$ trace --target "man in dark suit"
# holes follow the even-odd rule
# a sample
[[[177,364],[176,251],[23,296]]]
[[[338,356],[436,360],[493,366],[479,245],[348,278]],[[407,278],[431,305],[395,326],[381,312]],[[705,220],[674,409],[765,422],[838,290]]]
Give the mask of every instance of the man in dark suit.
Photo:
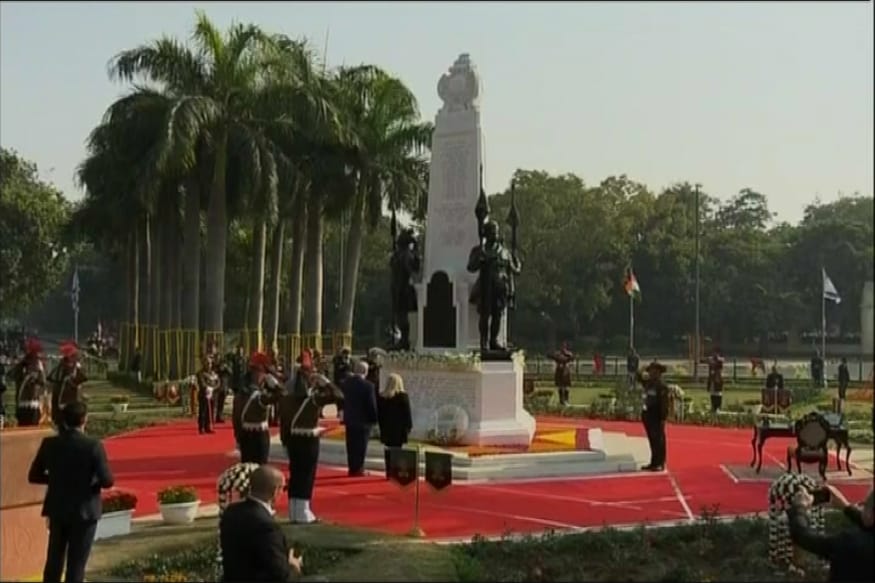
[[[75,400],[62,410],[62,424],[58,434],[44,439],[33,461],[28,476],[29,483],[47,485],[42,514],[49,519],[49,541],[43,581],[47,583],[60,583],[66,557],[66,583],[84,582],[86,566],[96,531],[97,522],[101,516],[101,488],[112,488],[114,480],[108,465],[105,451],[101,442],[84,434],[87,415],[86,404]]]
[[[870,490],[861,508],[849,503],[842,493],[832,486],[826,486],[828,501],[836,509],[841,510],[850,523],[849,527],[833,533],[827,534],[818,533],[810,527],[808,512],[815,502],[813,494],[804,489],[796,495],[787,513],[791,540],[797,546],[828,562],[830,567],[828,581],[837,583],[871,581],[875,578],[875,515],[875,492]]]
[[[346,378],[340,387],[344,397],[343,418],[345,429],[346,446],[349,476],[360,476],[364,474],[364,466],[368,441],[373,427],[378,421],[375,386],[365,379],[368,373],[368,363],[360,360],[355,362],[353,369],[353,375]]]
[[[274,500],[285,484],[281,471],[269,465],[262,465],[253,472],[250,478],[250,493],[246,499],[230,505],[222,515],[219,526],[222,557],[223,579],[224,583],[247,582],[291,582],[301,571],[303,559],[288,547],[283,531],[274,519]]]

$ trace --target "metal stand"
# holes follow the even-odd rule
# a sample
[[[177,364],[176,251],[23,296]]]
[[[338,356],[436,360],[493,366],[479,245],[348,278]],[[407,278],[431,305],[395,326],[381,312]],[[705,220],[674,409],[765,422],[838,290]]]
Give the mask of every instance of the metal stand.
[[[420,482],[419,469],[421,454],[421,446],[417,446],[416,453],[416,480],[414,485],[415,493],[415,500],[413,526],[406,536],[413,538],[422,538],[425,536],[425,532],[419,527],[420,511]]]

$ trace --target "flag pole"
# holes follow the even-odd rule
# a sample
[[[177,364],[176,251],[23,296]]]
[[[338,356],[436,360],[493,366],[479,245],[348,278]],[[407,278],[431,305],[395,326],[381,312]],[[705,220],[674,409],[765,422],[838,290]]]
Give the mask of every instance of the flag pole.
[[[822,323],[821,354],[821,358],[823,362],[823,374],[822,383],[823,387],[826,387],[826,313],[826,300],[825,287],[826,279],[825,270],[822,266],[822,288],[821,292],[822,314],[821,325]]]
[[[72,294],[73,298],[74,326],[74,342],[78,345],[79,332],[78,331],[79,327],[78,323],[79,315],[79,288],[78,265],[76,265],[74,269],[74,278]]]
[[[409,537],[416,538],[422,538],[426,535],[419,525],[420,519],[420,481],[419,470],[422,447],[417,444],[416,451],[415,474],[416,478],[415,483],[415,495],[414,518],[413,525],[408,534]]]
[[[630,348],[634,350],[634,295],[630,294],[629,300],[630,302],[630,329],[629,338]]]

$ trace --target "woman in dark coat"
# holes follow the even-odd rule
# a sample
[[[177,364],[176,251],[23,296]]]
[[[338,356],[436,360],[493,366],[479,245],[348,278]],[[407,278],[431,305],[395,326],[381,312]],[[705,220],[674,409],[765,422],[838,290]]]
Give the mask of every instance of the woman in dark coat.
[[[402,379],[400,375],[393,373],[388,376],[384,389],[378,395],[378,419],[381,442],[385,445],[384,456],[387,480],[389,475],[390,448],[403,446],[407,442],[409,434],[412,429],[412,419],[411,408],[408,394],[404,391]]]

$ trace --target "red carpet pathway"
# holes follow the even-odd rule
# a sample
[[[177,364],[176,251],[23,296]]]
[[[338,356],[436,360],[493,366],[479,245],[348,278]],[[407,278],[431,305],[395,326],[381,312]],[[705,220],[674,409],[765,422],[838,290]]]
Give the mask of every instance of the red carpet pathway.
[[[537,532],[545,530],[684,520],[698,517],[705,508],[724,516],[766,511],[768,481],[737,481],[723,466],[749,464],[751,456],[751,430],[672,425],[668,427],[668,472],[658,474],[640,473],[608,476],[479,484],[457,484],[439,494],[421,486],[421,526],[430,539],[469,538],[475,534],[491,536],[512,532]],[[137,517],[157,513],[157,491],[171,485],[188,485],[196,487],[204,504],[216,502],[215,481],[221,472],[236,461],[230,424],[218,426],[215,435],[197,435],[195,421],[148,428],[105,440],[105,444],[118,487],[138,495]],[[323,521],[399,534],[411,528],[414,497],[413,488],[402,490],[379,475],[350,479],[343,468],[320,466],[312,506]],[[582,427],[595,426],[633,436],[644,435],[639,423],[549,418],[550,422]],[[778,464],[789,442],[777,438],[766,443],[764,467]],[[851,499],[861,498],[871,486],[870,478],[839,482],[840,489]],[[285,513],[286,501],[281,500],[279,510]]]

